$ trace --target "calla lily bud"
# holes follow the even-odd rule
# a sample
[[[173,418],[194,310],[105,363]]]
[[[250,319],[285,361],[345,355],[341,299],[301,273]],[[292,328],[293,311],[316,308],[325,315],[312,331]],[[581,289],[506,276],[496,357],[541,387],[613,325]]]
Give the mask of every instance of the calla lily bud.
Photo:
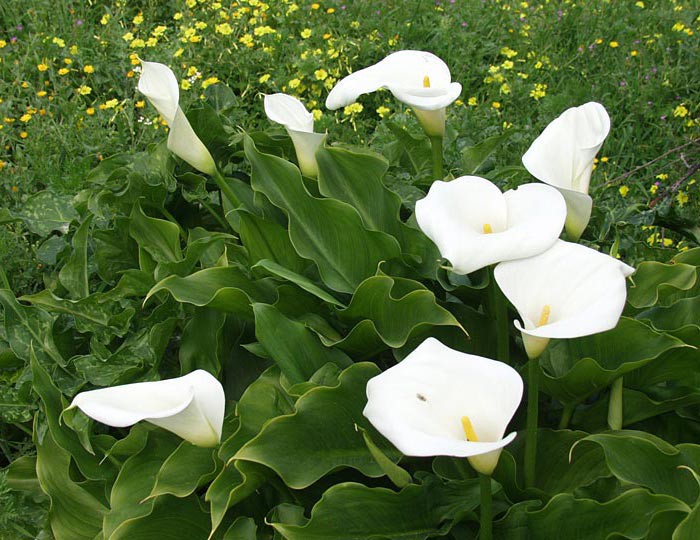
[[[490,475],[496,467],[502,449],[516,437],[515,431],[504,438],[504,433],[522,398],[523,382],[516,370],[501,362],[453,350],[433,338],[428,338],[397,365],[370,380],[366,388],[368,401],[363,413],[378,431],[406,456],[433,456],[442,455],[468,458],[473,467],[482,474]]]
[[[464,176],[448,182],[438,181],[433,183],[426,197],[417,202],[415,213],[419,227],[437,246],[442,256],[452,264],[454,273],[466,274],[498,262],[529,257],[547,250],[558,238],[563,228],[566,215],[566,206],[563,198],[556,189],[542,184],[527,184],[503,193],[491,181],[475,176]]]
[[[344,78],[335,85],[326,99],[326,108],[333,110],[346,106],[356,101],[360,95],[376,91],[380,88],[386,88],[400,101],[412,107],[419,121],[427,134],[432,137],[443,137],[445,128],[445,108],[456,100],[463,89],[459,83],[451,81],[451,75],[448,67],[440,58],[429,52],[409,50],[394,52],[375,65],[360,70]]]
[[[567,202],[568,213],[566,225],[566,229],[570,239],[577,240],[587,225],[591,214],[592,200],[588,195],[590,179],[595,158],[610,130],[610,119],[606,110],[600,103],[590,102],[581,106],[568,109],[548,125],[523,156],[522,161],[527,170],[536,178],[559,189]]]
[[[185,115],[179,106],[179,90],[177,80],[171,69],[160,63],[142,61],[142,70],[138,85],[138,90],[147,97],[150,103],[154,106],[170,128],[167,145],[168,149],[199,171],[213,176],[216,172],[216,166],[210,153],[195,133]]]
[[[626,277],[635,272],[633,268],[614,258],[579,244],[557,241],[549,250],[530,258],[499,263],[494,270],[494,277],[500,289],[517,310],[522,320],[513,322],[521,332],[526,350],[530,358],[536,358],[542,353],[551,338],[573,338],[587,336],[614,328],[622,313],[626,299]]]
[[[205,370],[197,370],[182,377],[152,382],[144,382],[124,385],[83,392],[75,396],[69,408],[78,407],[89,417],[112,427],[127,427],[144,420],[170,431],[197,446],[210,447],[218,445],[221,438],[225,405],[224,391],[219,381]]]
[[[271,121],[283,125],[292,139],[301,171],[303,175],[313,177],[318,176],[318,167],[315,156],[317,150],[323,143],[326,134],[314,133],[314,121],[313,116],[297,98],[283,93],[277,93],[270,95],[266,95],[264,99],[265,113]]]

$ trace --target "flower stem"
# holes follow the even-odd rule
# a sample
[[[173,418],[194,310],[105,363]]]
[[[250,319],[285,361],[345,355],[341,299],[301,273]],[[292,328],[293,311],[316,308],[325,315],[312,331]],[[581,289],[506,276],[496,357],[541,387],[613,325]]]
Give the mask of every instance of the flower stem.
[[[217,170],[213,176],[214,179],[223,194],[229,201],[234,207],[240,206],[241,202],[232,189],[218,170]]]
[[[566,403],[563,409],[561,418],[558,427],[560,429],[567,429],[576,405],[575,403]]]
[[[534,487],[535,481],[535,470],[537,454],[538,405],[539,389],[539,362],[538,358],[532,358],[528,364],[528,383],[526,433],[524,461],[524,479],[526,488]]]
[[[623,425],[623,377],[619,377],[612,383],[610,391],[607,422],[609,426],[612,430],[621,430]]]
[[[492,540],[492,502],[491,477],[483,474],[479,474],[480,482],[480,493],[481,497],[480,514],[480,529],[479,540]]]
[[[494,276],[493,267],[489,267],[489,274],[490,279],[489,292],[490,309],[495,322],[497,341],[497,359],[509,365],[509,354],[510,350],[509,343],[509,328],[508,323],[507,300],[496,283]]]
[[[440,136],[431,136],[430,139],[432,150],[432,154],[433,176],[435,180],[442,180],[444,176],[443,167],[443,138]]]
[[[212,216],[224,229],[228,229],[229,225],[215,210],[211,205],[202,200],[200,202],[202,205]]]

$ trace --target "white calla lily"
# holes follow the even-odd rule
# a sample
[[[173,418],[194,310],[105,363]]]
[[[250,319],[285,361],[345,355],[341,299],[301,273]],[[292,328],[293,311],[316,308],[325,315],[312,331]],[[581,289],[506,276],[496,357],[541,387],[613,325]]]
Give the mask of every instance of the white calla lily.
[[[442,256],[451,262],[455,273],[466,274],[498,262],[529,257],[545,251],[557,240],[564,225],[566,214],[566,206],[563,198],[557,190],[544,184],[527,184],[503,193],[491,181],[475,176],[464,176],[448,182],[438,181],[433,183],[426,197],[417,202],[415,213],[419,227],[437,246]]]
[[[306,108],[300,100],[284,93],[278,93],[270,95],[266,95],[264,99],[265,113],[271,121],[284,126],[293,142],[302,174],[312,177],[318,176],[318,168],[315,156],[316,151],[325,139],[325,134],[315,133],[313,115]]]
[[[185,115],[179,106],[179,89],[176,77],[170,68],[161,63],[141,61],[141,74],[138,84],[138,90],[148,99],[168,125],[170,129],[167,145],[168,149],[199,171],[213,176],[216,172],[216,166],[210,153],[195,133]]]
[[[514,325],[521,331],[526,350],[532,359],[541,355],[550,338],[575,338],[602,332],[616,327],[626,300],[626,278],[636,270],[619,260],[584,246],[558,240],[549,250],[530,258],[500,263],[495,267],[494,276],[500,289],[517,310],[522,320],[522,324],[516,320]]]
[[[182,377],[152,382],[135,383],[83,392],[75,396],[69,408],[78,407],[88,416],[100,422],[113,427],[127,427],[144,420],[170,431],[195,445],[206,447],[216,446],[220,441],[223,423],[225,404],[224,391],[219,381],[209,373],[203,370],[196,370]]]
[[[370,380],[366,386],[368,401],[363,413],[377,430],[404,454],[410,456],[431,456],[440,455],[467,457],[474,468],[481,473],[490,475],[496,466],[502,449],[516,437],[514,432],[503,438],[504,433],[522,398],[523,382],[516,370],[501,362],[452,350],[434,338],[428,338],[397,365]]]
[[[330,92],[326,100],[326,107],[332,110],[352,104],[362,94],[373,92],[381,88],[386,88],[400,101],[412,107],[428,136],[443,137],[445,127],[445,108],[458,98],[462,89],[461,84],[451,81],[451,75],[448,67],[440,58],[429,52],[410,50],[403,50],[391,54],[376,64],[353,73],[339,81]]]
[[[590,102],[581,106],[568,109],[548,125],[532,144],[522,158],[525,167],[536,178],[559,189],[566,199],[568,210],[566,230],[572,240],[578,239],[587,225],[591,214],[592,200],[588,195],[590,179],[595,158],[610,130],[610,118],[604,106],[596,102]]]

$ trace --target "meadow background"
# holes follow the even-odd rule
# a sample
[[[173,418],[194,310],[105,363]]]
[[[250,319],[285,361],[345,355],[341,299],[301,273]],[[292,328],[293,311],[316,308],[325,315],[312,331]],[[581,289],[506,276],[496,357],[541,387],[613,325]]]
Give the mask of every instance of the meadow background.
[[[68,2],[10,0],[0,4],[0,193],[6,210],[19,213],[27,199],[43,189],[68,199],[86,185],[88,174],[102,159],[119,152],[137,151],[166,137],[166,126],[136,90],[140,58],[170,64],[179,79],[184,110],[206,97],[235,103],[229,129],[235,131],[270,127],[262,108],[262,94],[284,91],[299,97],[316,116],[316,131],[328,130],[331,141],[390,150],[397,125],[421,135],[414,117],[386,91],[362,97],[360,101],[334,113],[322,106],[335,81],[400,49],[425,49],[444,59],[463,88],[462,96],[448,111],[448,132],[445,146],[447,170],[459,176],[460,150],[495,135],[507,134],[488,164],[504,187],[528,180],[519,159],[540,131],[566,108],[594,100],[603,103],[610,113],[613,128],[602,149],[590,185],[596,205],[592,225],[583,239],[602,250],[615,252],[632,265],[643,258],[664,260],[699,243],[700,96],[700,10],[694,1],[602,1],[522,2],[498,0],[297,2],[288,1]],[[6,218],[0,214],[0,276],[18,296],[41,288],[45,274],[65,245],[37,229]],[[44,503],[7,491],[0,472],[0,525],[12,521],[33,537],[43,519]],[[4,419],[0,431],[0,468],[31,449],[31,422]],[[407,200],[415,199],[430,179],[390,173],[387,180]]]

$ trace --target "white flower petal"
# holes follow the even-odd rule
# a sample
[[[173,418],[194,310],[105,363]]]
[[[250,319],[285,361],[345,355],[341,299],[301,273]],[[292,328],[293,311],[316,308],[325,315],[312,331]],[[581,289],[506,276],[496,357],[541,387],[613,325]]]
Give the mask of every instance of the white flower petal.
[[[416,202],[416,218],[420,228],[437,246],[442,256],[450,261],[456,273],[466,274],[501,261],[529,257],[548,249],[557,239],[563,227],[566,211],[564,200],[556,189],[540,184],[528,184],[503,194],[493,183],[480,177],[464,176],[448,182],[434,182],[425,198]]]
[[[421,89],[397,87],[387,86],[396,98],[400,101],[412,107],[418,111],[433,111],[442,110],[456,100],[461,93],[462,87],[460,83],[455,82],[450,84],[447,88],[430,88],[431,92],[426,92]]]
[[[207,447],[217,445],[221,437],[224,414],[225,400],[223,389],[218,380],[206,371],[197,370],[182,377],[152,382],[135,383],[79,393],[73,400],[70,407],[78,407],[88,416],[100,422],[113,427],[126,427],[143,420],[148,421],[172,432],[194,444]]]
[[[598,333],[615,327],[623,310],[626,298],[626,276],[634,272],[633,268],[611,257],[581,245],[558,241],[550,249],[539,255],[525,259],[501,263],[495,267],[494,276],[500,288],[519,313],[524,323],[515,320],[515,326],[527,335],[543,338],[574,338]],[[549,314],[544,324],[540,324],[544,307],[549,306]]]
[[[522,397],[523,382],[516,370],[501,362],[452,350],[433,338],[428,338],[401,362],[368,382],[367,389],[368,402],[363,413],[377,429],[405,455],[416,456],[446,455],[468,457],[492,453],[497,462],[499,450],[514,439],[515,433],[503,438],[507,426],[518,407]],[[466,440],[461,420],[466,415],[470,420],[479,442]]]
[[[303,175],[316,178],[318,175],[318,167],[315,155],[317,150],[325,142],[326,134],[302,132],[287,128],[289,134],[294,145],[300,169]]]
[[[567,213],[565,225],[569,241],[576,242],[581,236],[589,222],[592,209],[592,199],[588,194],[562,188],[557,188],[564,198],[566,202]]]
[[[313,127],[314,121],[312,113],[308,111],[301,101],[294,97],[283,93],[277,93],[270,95],[266,95],[264,99],[264,107],[266,115],[271,121],[282,125],[291,130],[303,132],[313,133]]]
[[[179,89],[176,77],[170,68],[161,63],[141,61],[141,73],[137,87],[140,92],[147,97],[150,102],[169,125],[172,125],[178,108],[179,100]]]
[[[185,161],[194,168],[209,175],[214,175],[216,172],[216,166],[212,156],[193,130],[182,110],[178,107],[173,121],[170,127],[167,146],[169,150]]]
[[[378,90],[380,88],[387,88],[400,100],[412,106],[413,95],[423,106],[415,105],[419,108],[435,109],[442,108],[456,99],[461,88],[457,92],[457,86],[452,85],[449,69],[441,59],[429,52],[409,50],[394,52],[375,65],[360,70],[344,78],[336,84],[327,97],[326,107],[332,110],[346,106],[356,101],[360,95]],[[449,102],[445,96],[454,96]],[[429,83],[429,88],[424,84]]]
[[[610,121],[607,111],[600,103],[590,102],[578,107],[570,108],[549,124],[522,157],[523,164],[532,175],[542,181],[551,185],[587,194],[594,158],[602,145],[610,130]]]

